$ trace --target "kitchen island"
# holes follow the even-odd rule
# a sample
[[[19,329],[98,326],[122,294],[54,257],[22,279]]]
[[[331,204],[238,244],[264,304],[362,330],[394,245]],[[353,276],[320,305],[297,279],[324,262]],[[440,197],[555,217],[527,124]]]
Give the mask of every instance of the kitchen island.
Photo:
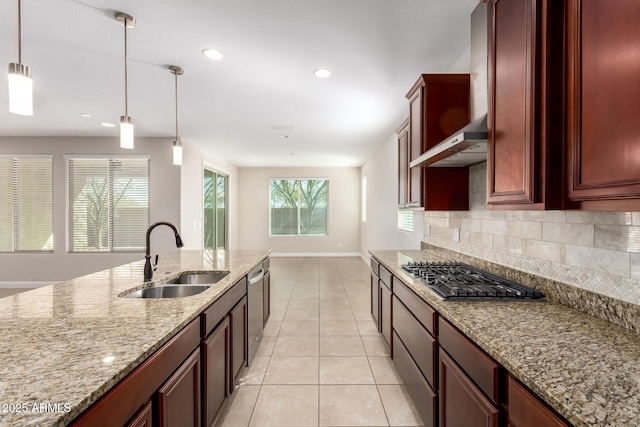
[[[402,269],[400,265],[413,261],[440,262],[445,260],[426,251],[370,251],[375,259],[424,301],[438,312],[441,319],[445,319],[463,333],[514,377],[575,426],[637,426],[640,413],[640,342],[637,333],[552,301],[444,301],[419,281]]]
[[[0,352],[0,426],[63,426],[73,420],[166,343],[269,255],[269,251],[178,251],[162,256],[152,282],[143,283],[144,260],[0,299],[0,329],[2,333],[2,348]],[[165,282],[182,272],[229,271],[226,277],[202,293],[185,298],[153,299],[120,298],[132,290]]]

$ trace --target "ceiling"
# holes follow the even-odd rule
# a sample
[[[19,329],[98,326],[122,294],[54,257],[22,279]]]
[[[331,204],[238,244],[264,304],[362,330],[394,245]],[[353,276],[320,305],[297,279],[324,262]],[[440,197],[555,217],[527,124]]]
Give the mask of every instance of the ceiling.
[[[174,75],[167,70],[169,64],[185,68],[178,81],[180,135],[185,142],[206,146],[220,158],[239,167],[276,166],[361,166],[375,149],[392,134],[409,112],[405,95],[420,73],[445,72],[469,47],[470,17],[479,0],[103,0],[49,0],[45,1],[23,1],[23,63],[30,66],[34,83],[34,116],[26,117],[9,114],[6,84],[0,84],[0,101],[8,107],[0,109],[0,136],[61,136],[118,137],[118,127],[106,128],[100,122],[118,123],[124,112],[124,29],[113,18],[117,10],[137,18],[137,27],[128,31],[129,115],[134,118],[136,137],[173,137],[175,133]],[[16,0],[0,1],[0,65],[17,61],[16,34]],[[220,61],[213,61],[200,54],[204,48],[218,49],[226,56]],[[332,69],[332,77],[317,79],[312,71],[321,67]],[[295,126],[294,130],[274,131],[268,126]],[[79,113],[90,113],[91,117],[80,117]]]

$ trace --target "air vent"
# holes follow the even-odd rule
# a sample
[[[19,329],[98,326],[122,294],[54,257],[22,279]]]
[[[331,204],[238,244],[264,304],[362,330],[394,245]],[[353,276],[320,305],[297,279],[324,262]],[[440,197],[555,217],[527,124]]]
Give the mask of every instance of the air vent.
[[[274,131],[292,131],[296,129],[297,128],[293,125],[269,125],[269,128]]]

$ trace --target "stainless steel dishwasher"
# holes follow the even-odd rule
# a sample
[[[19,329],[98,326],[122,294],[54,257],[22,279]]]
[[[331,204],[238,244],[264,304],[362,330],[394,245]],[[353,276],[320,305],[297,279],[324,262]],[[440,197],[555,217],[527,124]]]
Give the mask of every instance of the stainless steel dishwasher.
[[[261,263],[251,271],[247,276],[248,282],[248,337],[249,357],[248,362],[250,365],[254,356],[261,341],[263,334],[264,319],[263,315],[264,293],[264,273],[263,264]]]

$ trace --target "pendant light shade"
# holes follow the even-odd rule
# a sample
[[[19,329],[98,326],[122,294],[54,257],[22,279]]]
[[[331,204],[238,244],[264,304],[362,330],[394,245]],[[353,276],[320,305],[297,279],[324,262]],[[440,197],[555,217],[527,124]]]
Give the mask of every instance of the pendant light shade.
[[[18,63],[10,63],[8,70],[9,111],[15,114],[29,116],[33,116],[33,107],[32,82],[30,68],[22,63],[22,23],[21,0],[17,0],[18,14],[18,33],[17,37],[18,47]]]
[[[170,65],[169,70],[175,77],[175,116],[176,137],[173,143],[173,165],[182,165],[182,144],[181,140],[179,136],[178,127],[178,88],[177,83],[178,79],[178,75],[182,75],[184,71],[181,67]]]
[[[120,117],[120,148],[133,149],[134,147],[134,129],[133,118],[128,115],[128,83],[127,60],[127,28],[135,28],[136,20],[131,16],[117,11],[115,18],[118,23],[124,27],[124,73],[125,109],[125,115]]]

